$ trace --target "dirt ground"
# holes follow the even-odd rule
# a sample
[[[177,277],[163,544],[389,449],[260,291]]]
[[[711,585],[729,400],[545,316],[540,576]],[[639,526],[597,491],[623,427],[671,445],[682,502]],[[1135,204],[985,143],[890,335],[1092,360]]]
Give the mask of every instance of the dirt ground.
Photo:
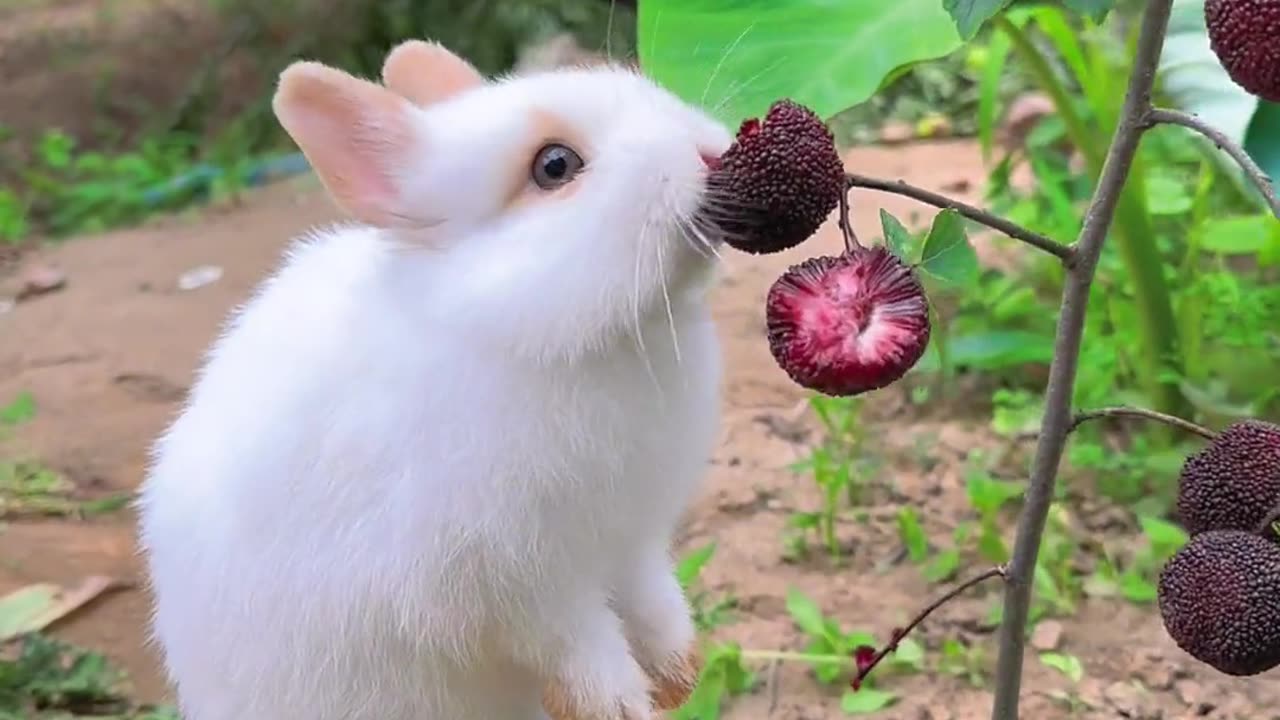
[[[64,289],[20,303],[0,318],[0,401],[30,390],[39,407],[36,419],[21,428],[6,450],[29,452],[74,480],[81,495],[92,496],[133,488],[143,474],[147,446],[175,411],[202,353],[223,317],[276,262],[284,242],[309,226],[337,216],[309,177],[262,189],[240,205],[162,219],[143,228],[77,239],[33,253],[22,262],[59,267],[69,279]],[[819,507],[812,479],[787,469],[815,439],[801,390],[788,381],[769,356],[763,333],[763,297],[770,282],[791,261],[839,246],[839,232],[830,225],[804,247],[766,259],[734,254],[715,303],[728,365],[723,440],[681,544],[687,549],[717,539],[720,549],[702,576],[709,588],[738,597],[734,620],[715,633],[755,650],[802,650],[804,641],[783,606],[787,587],[800,588],[846,628],[885,633],[940,590],[927,586],[918,569],[903,562],[894,517],[902,502],[915,505],[933,538],[945,538],[967,510],[960,464],[969,449],[996,443],[980,420],[957,415],[963,402],[921,414],[895,389],[877,394],[870,408],[872,446],[884,454],[886,488],[873,493],[865,522],[843,521],[839,534],[853,551],[848,566],[836,567],[820,556],[797,563],[784,560],[782,536],[790,512]],[[1025,718],[1280,718],[1280,687],[1272,677],[1232,680],[1196,664],[1171,644],[1153,611],[1120,602],[1086,601],[1077,616],[1062,620],[1060,650],[1081,658],[1084,668],[1075,711],[1050,696],[1072,684],[1029,654],[1024,684]],[[22,520],[0,527],[0,593],[37,581],[73,582],[95,572],[140,582],[130,511],[84,520]],[[108,595],[55,628],[58,636],[105,652],[129,671],[137,691],[145,700],[163,700],[167,693],[145,641],[148,598],[140,588]],[[977,202],[982,172],[977,149],[967,141],[853,151],[848,165],[870,175],[902,179]],[[842,717],[838,688],[823,688],[803,664],[755,665],[762,679],[754,691],[731,702],[727,718],[794,720]],[[883,685],[902,699],[877,717],[923,720],[985,718],[991,692],[954,677],[930,672],[886,678]],[[949,606],[922,626],[930,667],[944,638],[962,637],[994,654],[994,636],[979,622],[998,589],[992,586]],[[877,234],[879,206],[906,218],[917,207],[901,197],[855,194],[855,229],[869,236]],[[221,279],[193,290],[179,290],[176,279],[194,267],[220,266]],[[932,467],[921,467],[922,448]]]

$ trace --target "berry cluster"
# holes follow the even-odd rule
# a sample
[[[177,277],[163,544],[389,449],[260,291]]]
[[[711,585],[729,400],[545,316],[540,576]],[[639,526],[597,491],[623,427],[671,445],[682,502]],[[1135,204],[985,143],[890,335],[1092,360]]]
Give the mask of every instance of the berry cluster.
[[[1280,665],[1280,542],[1271,526],[1280,512],[1280,426],[1250,419],[1230,425],[1205,448],[1187,458],[1179,479],[1177,506],[1180,520],[1192,538],[1164,565],[1158,585],[1158,603],[1166,630],[1178,646],[1199,660],[1228,675],[1254,675]]]
[[[882,246],[866,248],[853,241],[841,255],[814,257],[792,266],[772,285],[765,304],[770,349],[779,366],[799,385],[830,396],[850,396],[882,388],[900,379],[922,357],[930,338],[929,304],[915,268]],[[713,219],[730,247],[753,254],[776,253],[796,246],[813,235],[839,203],[847,188],[843,166],[830,130],[813,111],[787,99],[774,102],[762,120],[752,118],[742,123],[735,140],[708,179],[710,204],[716,209]]]

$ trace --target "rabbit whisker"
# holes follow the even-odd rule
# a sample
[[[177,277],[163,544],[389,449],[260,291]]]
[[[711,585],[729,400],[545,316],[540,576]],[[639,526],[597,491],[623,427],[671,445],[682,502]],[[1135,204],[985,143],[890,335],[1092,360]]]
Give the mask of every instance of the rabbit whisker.
[[[724,64],[736,49],[740,43],[754,28],[756,23],[754,22],[745,28],[740,34],[726,49],[722,54],[708,79],[699,102],[700,105],[705,105],[707,95],[722,68]]]
[[[672,339],[674,354],[677,366],[682,366],[682,357],[679,345],[678,333],[674,319],[674,315],[668,287],[667,279],[662,260],[663,250],[661,246],[657,246],[657,251],[656,255],[663,298]]]

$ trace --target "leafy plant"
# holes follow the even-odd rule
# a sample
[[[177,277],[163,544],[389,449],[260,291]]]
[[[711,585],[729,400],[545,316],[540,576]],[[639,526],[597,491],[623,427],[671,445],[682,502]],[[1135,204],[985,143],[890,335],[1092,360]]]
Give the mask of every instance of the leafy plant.
[[[1118,23],[1114,0],[1064,0],[1061,7],[990,0],[945,0],[935,4],[850,4],[846,12],[871,12],[860,20],[882,29],[910,6],[918,36],[928,34],[937,8],[949,13],[959,40],[971,40],[988,21],[1001,32],[985,65],[988,79],[999,77],[1006,57],[1014,53],[1052,101],[1058,117],[1025,144],[1024,158],[1035,174],[1037,195],[1025,198],[1010,181],[1016,147],[998,164],[992,195],[1036,222],[1034,228],[904,183],[848,175],[848,187],[899,193],[940,208],[918,255],[900,223],[884,220],[884,241],[897,256],[954,290],[1011,290],[982,278],[959,217],[989,226],[1047,255],[1030,268],[1048,295],[1059,296],[1047,382],[1041,402],[1021,402],[1021,410],[1038,406],[1037,445],[1011,552],[989,519],[1004,502],[999,484],[978,474],[969,478],[971,497],[979,507],[978,550],[998,564],[933,602],[904,629],[895,630],[879,651],[869,642],[857,645],[799,594],[788,594],[788,610],[811,639],[806,654],[854,657],[853,693],[867,692],[869,672],[901,647],[907,632],[932,611],[974,584],[996,577],[1009,581],[1000,613],[1000,644],[992,718],[1017,718],[1027,623],[1045,609],[1069,612],[1082,585],[1072,563],[1076,548],[1068,523],[1054,513],[1059,468],[1071,435],[1084,423],[1109,417],[1143,418],[1211,437],[1212,431],[1176,416],[1192,409],[1222,414],[1233,409],[1222,392],[1224,377],[1192,380],[1209,369],[1197,359],[1206,344],[1204,300],[1184,300],[1171,287],[1172,266],[1186,276],[1180,287],[1195,287],[1205,273],[1201,237],[1212,216],[1256,214],[1261,205],[1232,185],[1216,183],[1216,161],[1149,130],[1159,125],[1177,125],[1208,137],[1238,162],[1269,210],[1263,228],[1256,268],[1275,262],[1267,229],[1280,213],[1274,186],[1243,149],[1195,116],[1156,106],[1154,81],[1172,11],[1172,0],[1147,0],[1136,24]],[[641,18],[641,54],[665,82],[686,99],[704,101],[722,69],[740,86],[712,109],[728,119],[757,114],[776,97],[791,97],[829,117],[868,96],[890,71],[881,63],[843,69],[843,81],[829,81],[834,72],[772,74],[761,48],[789,47],[800,31],[817,38],[848,32],[837,9],[812,17],[816,3],[775,4],[719,19],[705,14],[711,0],[674,7],[657,0]],[[644,29],[657,26],[660,8],[679,16],[681,31],[667,35],[664,48],[644,50]],[[1140,396],[1156,410],[1120,407],[1077,413],[1072,407]],[[983,144],[991,147],[996,92],[992,89],[981,102]],[[848,254],[866,249],[852,235],[846,201],[840,217]],[[857,50],[805,58],[815,67],[848,60]],[[1066,656],[1047,656],[1046,660],[1073,679],[1081,672]],[[909,518],[900,527],[917,560],[923,555]],[[1183,163],[1197,168],[1190,188],[1168,166]],[[946,368],[952,338],[937,334],[939,365]],[[1151,552],[1167,550],[1173,543],[1157,525],[1146,526],[1158,539]],[[691,34],[715,37],[703,62]],[[1103,37],[1118,30],[1128,48],[1120,52]],[[676,61],[689,63],[689,77],[677,78]],[[1119,338],[1137,338],[1137,350],[1123,349]],[[835,679],[839,671],[814,669],[822,679]],[[873,693],[864,702],[882,707],[885,700]],[[1249,417],[1257,408],[1247,404],[1234,411]],[[1030,324],[1034,319],[1012,310],[1008,315]],[[758,17],[770,20],[757,34],[753,23]],[[747,52],[736,50],[752,36]],[[797,30],[801,18],[812,26]]]

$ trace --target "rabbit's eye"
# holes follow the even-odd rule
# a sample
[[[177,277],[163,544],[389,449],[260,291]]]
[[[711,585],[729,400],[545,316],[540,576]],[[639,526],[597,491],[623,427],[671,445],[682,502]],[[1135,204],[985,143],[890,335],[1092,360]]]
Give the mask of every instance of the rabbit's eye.
[[[583,166],[583,160],[575,151],[565,145],[557,144],[549,144],[540,149],[536,155],[532,167],[532,178],[539,187],[545,189],[553,189],[568,183],[573,179]]]

